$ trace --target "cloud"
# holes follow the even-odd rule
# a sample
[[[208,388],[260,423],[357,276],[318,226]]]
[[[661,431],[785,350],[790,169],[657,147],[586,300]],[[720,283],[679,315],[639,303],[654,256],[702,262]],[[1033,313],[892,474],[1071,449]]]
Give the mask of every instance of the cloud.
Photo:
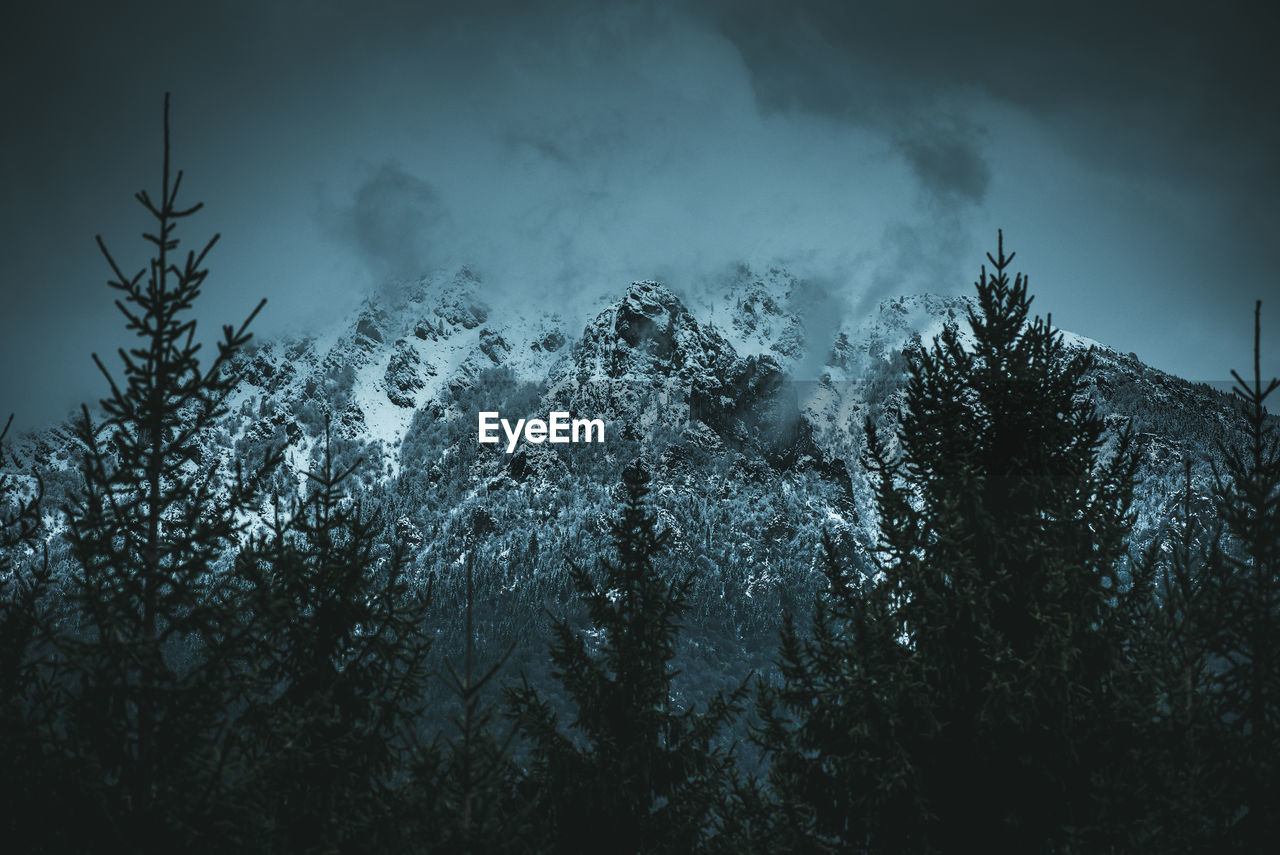
[[[988,99],[1028,112],[1052,128],[1059,142],[1082,160],[1129,174],[1199,185],[1198,189],[1227,198],[1240,226],[1257,236],[1280,224],[1280,212],[1259,202],[1280,192],[1280,116],[1273,104],[1280,77],[1273,46],[1280,33],[1280,7],[1260,0],[1238,0],[1216,4],[1120,4],[1099,0],[1050,5],[991,0],[961,4],[943,0],[890,4],[858,4],[834,0],[797,0],[784,6],[759,0],[709,0],[704,6],[711,21],[740,49],[762,106],[779,111],[804,111],[883,128],[901,138],[900,126],[931,122],[931,117]],[[903,139],[903,151],[926,182],[935,177],[965,179],[952,187],[965,193],[982,184],[965,133],[942,146],[922,148],[913,132]]]
[[[357,188],[350,203],[334,207],[322,199],[318,212],[321,225],[333,237],[346,243],[367,266],[373,281],[378,284],[420,275],[436,266],[439,255],[437,247],[448,242],[449,217],[435,189],[423,179],[407,171],[399,163],[387,162],[375,168]]]
[[[9,361],[54,366],[53,342],[77,312],[70,340],[115,343],[110,301],[74,288],[103,279],[90,236],[102,229],[114,247],[129,193],[154,173],[156,110],[165,87],[175,91],[175,145],[192,191],[208,202],[200,224],[224,234],[204,312],[218,320],[270,296],[257,331],[270,336],[277,318],[332,321],[365,286],[460,262],[479,268],[490,286],[575,317],[634,278],[660,278],[681,289],[737,260],[756,268],[779,264],[827,291],[835,303],[813,302],[815,323],[903,290],[965,289],[997,224],[1039,268],[1043,301],[1063,322],[1192,376],[1220,375],[1230,336],[1239,327],[1227,303],[1249,308],[1280,267],[1280,158],[1276,7],[1260,3],[1174,4],[1155,10],[1094,0],[1049,6],[1001,0],[870,4],[827,0],[673,0],[608,4],[571,0],[481,3],[319,0],[297,9],[238,1],[224,4],[136,4],[114,13],[28,3],[0,38],[13,133],[0,134],[0,173],[7,191],[0,234],[15,293],[0,334]],[[12,377],[0,397],[16,401],[70,394],[51,368],[31,381]],[[67,236],[82,236],[83,253],[62,251]]]
[[[963,120],[955,118],[914,123],[893,136],[894,143],[904,156],[924,188],[938,201],[945,204],[960,203],[978,204],[983,201],[991,178],[991,168],[979,147],[979,133]]]
[[[792,290],[790,303],[804,327],[804,356],[796,369],[796,379],[805,380],[817,379],[830,355],[832,344],[850,308],[848,301],[843,298],[843,289],[840,283],[831,279],[815,275],[800,280]]]

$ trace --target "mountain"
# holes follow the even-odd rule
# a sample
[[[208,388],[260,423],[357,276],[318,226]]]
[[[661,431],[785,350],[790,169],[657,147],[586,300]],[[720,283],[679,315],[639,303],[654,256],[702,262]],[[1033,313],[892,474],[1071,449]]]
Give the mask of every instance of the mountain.
[[[447,655],[459,636],[460,573],[468,554],[475,559],[483,636],[497,651],[514,639],[518,653],[509,667],[545,679],[544,633],[548,615],[569,608],[567,561],[591,563],[605,543],[623,466],[639,457],[651,468],[660,522],[672,532],[670,566],[694,575],[683,684],[695,696],[737,682],[751,670],[768,670],[782,613],[806,610],[823,578],[817,566],[820,534],[827,531],[864,568],[877,537],[871,493],[861,465],[866,418],[890,426],[901,395],[909,351],[954,322],[963,330],[970,301],[963,297],[916,295],[886,299],[863,317],[838,317],[817,299],[812,286],[781,269],[756,272],[743,266],[685,296],[655,282],[634,282],[588,312],[586,325],[574,325],[553,310],[502,299],[479,275],[465,267],[401,284],[366,300],[341,324],[320,335],[260,341],[240,357],[245,381],[231,402],[231,412],[198,465],[254,460],[270,445],[286,447],[286,464],[273,485],[281,497],[298,491],[319,453],[328,422],[341,461],[353,463],[366,500],[415,550],[420,581],[433,583],[441,651]],[[1064,332],[1069,348],[1094,348],[1096,358],[1087,393],[1114,426],[1132,424],[1143,460],[1134,544],[1151,540],[1177,500],[1184,456],[1195,461],[1194,490],[1205,504],[1216,440],[1228,438],[1240,423],[1228,395],[1158,371],[1097,342]],[[604,443],[522,444],[513,452],[476,442],[478,412],[491,410],[512,421],[560,411],[605,422]],[[74,481],[64,440],[55,432],[29,438],[25,455]]]

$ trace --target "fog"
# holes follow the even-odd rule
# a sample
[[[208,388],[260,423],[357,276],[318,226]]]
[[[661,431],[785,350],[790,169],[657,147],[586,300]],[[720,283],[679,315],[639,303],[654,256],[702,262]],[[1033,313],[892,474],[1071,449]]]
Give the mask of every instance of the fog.
[[[7,369],[0,401],[25,427],[58,418],[77,402],[102,393],[88,356],[126,343],[92,236],[100,232],[130,270],[146,260],[134,191],[157,184],[162,93],[172,90],[174,162],[186,170],[185,197],[207,207],[183,227],[193,243],[221,231],[200,316],[207,334],[270,298],[256,328],[260,336],[320,327],[391,282],[463,262],[482,274],[494,299],[533,301],[578,319],[633,279],[656,278],[684,291],[736,264],[783,265],[806,280],[799,303],[815,338],[891,294],[969,289],[999,227],[1030,277],[1037,308],[1059,323],[1191,379],[1215,379],[1248,365],[1254,299],[1264,298],[1264,370],[1280,375],[1277,188],[1276,26],[1262,3],[1150,16],[1089,2],[1050,14],[1011,3],[909,3],[878,11],[845,3],[431,3],[140,4],[123,14],[54,3],[21,10],[3,36],[4,311],[0,326]]]

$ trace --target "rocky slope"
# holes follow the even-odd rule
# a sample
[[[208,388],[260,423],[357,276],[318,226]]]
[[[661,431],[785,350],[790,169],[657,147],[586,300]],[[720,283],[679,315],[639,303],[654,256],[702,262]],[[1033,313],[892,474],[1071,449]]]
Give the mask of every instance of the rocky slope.
[[[621,469],[638,456],[654,471],[654,498],[672,534],[671,565],[695,577],[688,641],[703,689],[737,680],[751,667],[767,668],[780,616],[787,609],[804,610],[821,581],[818,543],[823,530],[835,535],[855,561],[864,561],[875,535],[870,493],[860,461],[866,418],[890,423],[906,371],[905,349],[933,338],[946,322],[963,325],[969,303],[960,297],[910,296],[885,300],[865,317],[815,318],[813,288],[780,269],[757,273],[742,267],[685,299],[657,282],[632,282],[576,326],[554,312],[492,299],[489,285],[463,267],[412,282],[365,301],[346,322],[323,335],[259,342],[242,357],[245,380],[208,458],[252,460],[271,444],[286,447],[288,465],[274,485],[282,495],[298,490],[320,451],[327,421],[340,458],[363,461],[356,474],[371,502],[418,552],[418,573],[435,581],[444,648],[455,636],[457,580],[465,553],[475,557],[489,638],[525,640],[514,667],[537,671],[546,611],[567,607],[566,561],[591,562],[605,544]],[[1195,460],[1195,490],[1203,504],[1216,440],[1229,438],[1238,422],[1227,395],[1158,371],[1097,343],[1066,333],[1070,347],[1094,347],[1098,358],[1087,392],[1114,423],[1132,422],[1144,461],[1136,540],[1147,541],[1170,514],[1185,455]],[[606,421],[604,444],[524,444],[513,453],[476,443],[477,412],[498,411],[504,418],[545,417],[552,409]],[[48,433],[28,440],[25,453],[72,476],[62,441]]]

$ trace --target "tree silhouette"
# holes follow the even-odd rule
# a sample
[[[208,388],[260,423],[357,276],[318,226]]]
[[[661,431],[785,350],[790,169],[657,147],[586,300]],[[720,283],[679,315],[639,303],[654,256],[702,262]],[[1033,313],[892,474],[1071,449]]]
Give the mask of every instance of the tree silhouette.
[[[1219,696],[1220,682],[1213,646],[1223,610],[1214,570],[1222,562],[1220,523],[1206,528],[1195,508],[1191,458],[1185,458],[1182,500],[1165,533],[1155,539],[1133,571],[1151,595],[1135,600],[1132,617],[1136,638],[1127,675],[1132,721],[1145,723],[1133,753],[1132,771],[1116,798],[1131,801],[1135,839],[1145,851],[1188,852],[1218,851],[1225,840],[1224,831],[1238,810],[1231,800],[1228,739]]]
[[[1241,816],[1232,836],[1243,851],[1261,851],[1275,841],[1280,828],[1275,805],[1280,803],[1280,657],[1276,649],[1280,642],[1280,429],[1266,407],[1266,400],[1280,385],[1280,379],[1263,384],[1260,371],[1260,300],[1255,309],[1254,367],[1252,384],[1233,371],[1237,384],[1234,391],[1245,412],[1244,442],[1219,445],[1224,463],[1215,469],[1215,498],[1228,540],[1214,569],[1223,604],[1213,648],[1222,659],[1222,714],[1231,723],[1237,748],[1232,764],[1233,802],[1241,808]]]
[[[526,851],[532,827],[528,802],[518,798],[519,770],[509,752],[512,734],[501,740],[496,734],[496,707],[484,701],[484,692],[493,682],[515,648],[514,644],[482,673],[476,674],[474,614],[474,563],[477,544],[474,534],[468,541],[464,598],[464,652],[460,669],[446,659],[447,683],[460,709],[450,720],[455,731],[431,766],[420,771],[425,812],[418,837],[427,852],[463,855]]]
[[[416,524],[450,529],[422,506],[470,501],[474,454],[451,455],[429,480],[458,483],[430,495],[407,482],[364,490],[324,418],[323,446],[301,489],[259,437],[237,443],[242,460],[217,442],[261,302],[239,326],[227,326],[205,361],[194,320],[217,235],[195,250],[180,250],[178,227],[202,207],[178,204],[182,172],[171,173],[167,94],[160,193],[136,195],[152,220],[146,266],[129,276],[98,238],[130,341],[113,371],[94,354],[109,389],[97,410],[84,406],[70,427],[77,478],[58,525],[46,529],[43,473],[9,464],[0,435],[0,837],[18,851],[533,852],[1265,851],[1280,832],[1280,427],[1265,405],[1280,381],[1261,382],[1258,304],[1252,381],[1235,374],[1241,434],[1218,445],[1210,523],[1198,511],[1188,459],[1179,511],[1140,558],[1128,554],[1137,456],[1122,418],[1103,419],[1090,401],[1094,354],[1070,350],[1049,318],[1033,317],[1026,277],[1012,274],[1002,235],[979,276],[965,331],[951,322],[930,345],[907,348],[908,383],[889,436],[868,418],[866,456],[881,531],[869,555],[825,536],[817,562],[827,581],[804,630],[785,616],[774,681],[760,681],[753,728],[768,782],[743,775],[731,736],[741,721],[744,686],[696,710],[679,701],[676,663],[694,575],[659,569],[669,539],[648,502],[649,474],[637,462],[623,471],[621,511],[612,525],[612,550],[590,568],[569,563],[585,626],[555,620],[549,652],[559,696],[524,683],[503,690],[511,739],[501,740],[488,696],[512,650],[487,667],[476,664],[475,539],[467,550],[462,661],[445,660],[442,684],[458,703],[448,731],[427,708],[430,587],[414,575],[410,549],[426,541]],[[712,520],[706,497],[691,507],[701,570],[717,574],[711,536],[739,509],[764,525],[769,515],[728,500]],[[497,544],[544,566],[590,533],[546,529]],[[315,433],[326,389],[354,402],[355,368],[324,362],[328,381],[307,380],[305,424]],[[503,369],[448,394],[500,393],[529,404],[545,391]],[[460,427],[427,428],[425,410],[399,451],[456,441]],[[477,511],[472,530],[502,534],[504,513]],[[902,362],[887,362],[876,382],[889,389]],[[549,589],[545,583],[508,599],[523,605]],[[51,497],[72,476],[45,471]],[[270,480],[289,495],[266,500]],[[437,411],[473,403],[455,396]]]
[[[423,618],[425,595],[410,584],[404,547],[393,539],[388,545],[383,521],[346,493],[346,483],[360,462],[337,470],[327,424],[323,454],[318,470],[308,473],[309,494],[286,514],[279,513],[239,556],[236,576],[249,588],[248,601],[254,613],[255,648],[248,664],[258,689],[241,731],[247,757],[243,787],[259,810],[268,848],[286,852],[385,851],[403,845],[404,778],[417,757],[413,731],[423,714],[422,700],[430,640]]]
[[[777,851],[816,852],[886,848],[890,839],[901,849],[919,849],[923,844],[927,812],[911,753],[914,734],[930,726],[923,685],[909,682],[908,650],[900,643],[888,585],[876,583],[871,573],[849,567],[832,540],[824,535],[822,568],[828,581],[828,595],[815,601],[811,637],[801,637],[790,615],[785,616],[779,648],[779,685],[762,684],[756,703],[762,725],[756,738],[772,760],[768,772],[774,798],[771,847]]]
[[[523,735],[529,740],[532,766],[527,786],[542,827],[538,833],[547,851],[694,852],[706,846],[718,827],[731,786],[731,757],[715,741],[738,710],[741,693],[715,699],[704,713],[678,709],[671,692],[680,619],[685,610],[689,576],[665,580],[653,564],[666,541],[646,503],[648,474],[636,463],[624,470],[625,504],[612,530],[617,561],[601,559],[599,583],[583,569],[571,564],[571,575],[590,619],[591,630],[574,631],[566,621],[557,621],[551,653],[557,677],[578,711],[566,734],[550,704],[528,683],[508,691],[510,706]]]
[[[896,453],[868,420],[868,465],[873,475],[881,533],[872,577],[859,580],[829,569],[831,603],[816,609],[811,643],[784,632],[781,731],[792,738],[773,740],[779,803],[798,815],[816,842],[841,848],[1035,851],[1093,840],[1106,807],[1096,778],[1107,765],[1118,701],[1112,679],[1123,644],[1117,613],[1136,460],[1125,432],[1108,448],[1105,422],[1082,393],[1092,353],[1069,355],[1049,319],[1029,319],[1027,281],[1020,273],[1011,283],[1001,234],[990,277],[984,266],[968,316],[968,341],[950,324],[929,348],[912,353],[905,404],[898,418]],[[887,809],[893,822],[879,821],[874,811]]]
[[[251,338],[246,330],[262,303],[237,327],[225,326],[213,360],[202,367],[193,310],[208,277],[204,263],[218,236],[198,250],[180,254],[176,227],[202,207],[177,204],[182,174],[170,175],[169,100],[165,95],[162,181],[158,202],[143,190],[136,197],[155,221],[155,231],[144,235],[154,254],[140,272],[126,276],[100,238],[98,243],[115,277],[109,284],[118,292],[117,305],[137,343],[119,350],[123,376],[119,383],[95,353],[94,360],[110,385],[99,422],[85,406],[73,426],[82,485],[65,509],[70,557],[69,600],[75,610],[76,634],[65,642],[63,655],[71,683],[63,744],[76,764],[87,813],[69,833],[82,832],[81,848],[120,851],[173,851],[219,822],[222,757],[239,610],[223,569],[257,495],[259,479],[228,468],[205,444],[239,378],[232,360]]]

